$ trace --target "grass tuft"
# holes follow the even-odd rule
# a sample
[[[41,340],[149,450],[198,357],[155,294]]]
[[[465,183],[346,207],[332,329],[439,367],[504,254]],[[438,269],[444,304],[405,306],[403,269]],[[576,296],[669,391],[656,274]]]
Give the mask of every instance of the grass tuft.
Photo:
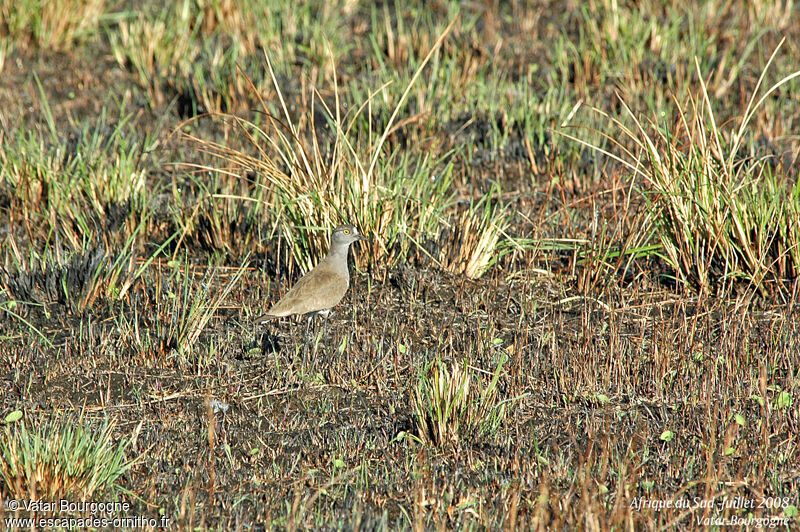
[[[391,266],[399,259],[408,257],[411,250],[419,250],[447,269],[477,278],[508,251],[504,246],[511,240],[503,233],[508,226],[509,211],[494,205],[490,194],[474,204],[461,216],[456,240],[438,258],[421,246],[445,226],[454,206],[452,180],[452,150],[438,159],[386,147],[397,116],[417,78],[447,34],[448,28],[440,36],[411,79],[379,138],[362,137],[355,126],[371,108],[377,91],[359,105],[353,114],[344,113],[338,89],[334,84],[334,105],[330,108],[320,93],[310,88],[302,97],[309,105],[299,119],[293,119],[268,56],[267,61],[280,111],[274,114],[267,102],[261,100],[263,124],[228,115],[216,115],[240,133],[248,150],[235,148],[182,132],[182,138],[200,150],[226,163],[222,168],[196,164],[197,171],[230,176],[253,176],[251,180],[260,190],[257,198],[241,196],[242,200],[264,202],[264,221],[272,234],[277,233],[289,244],[292,262],[307,271],[320,259],[327,246],[326,235],[331,228],[343,222],[356,223],[373,238],[366,253],[357,258],[360,264],[382,263]],[[313,110],[324,109],[325,124],[318,124]]]
[[[81,422],[69,419],[56,419],[44,423],[32,430],[24,421],[5,425],[0,436],[0,493],[6,499],[54,501],[67,498],[90,500],[120,490],[117,480],[133,464],[125,459],[126,440],[115,443],[112,433],[116,423],[107,421],[98,431]]]
[[[440,251],[439,258],[440,264],[449,272],[471,278],[479,278],[499,260],[513,249],[512,245],[523,246],[509,237],[506,232],[510,224],[510,210],[493,200],[502,196],[499,186],[495,186],[491,193],[472,203],[451,225],[451,236]]]
[[[779,45],[764,69],[747,106],[737,126],[719,125],[698,62],[696,68],[700,86],[698,93],[689,97],[687,105],[678,105],[679,116],[674,131],[653,123],[649,125],[656,131],[651,134],[624,101],[623,108],[635,124],[634,130],[627,128],[619,120],[611,119],[644,154],[648,164],[644,165],[632,152],[625,150],[628,160],[613,156],[636,174],[645,178],[649,188],[646,197],[664,254],[679,281],[704,293],[725,293],[736,283],[745,282],[763,293],[772,287],[783,294],[792,289],[790,285],[800,272],[800,182],[792,183],[781,175],[781,168],[773,159],[756,157],[741,153],[744,139],[752,134],[749,127],[761,104],[779,88],[800,75],[800,71],[790,74],[771,87],[756,102],[756,96]]]
[[[137,224],[134,214],[144,212],[148,192],[145,187],[147,174],[145,162],[154,143],[154,137],[148,137],[142,141],[133,138],[129,127],[130,115],[116,121],[110,119],[104,106],[94,125],[83,124],[75,126],[71,134],[66,135],[57,127],[46,98],[39,83],[40,99],[45,118],[40,131],[20,129],[15,137],[6,139],[4,149],[0,150],[0,185],[12,192],[11,220],[21,225],[30,241],[62,238],[74,249],[83,249],[100,239],[108,249],[119,243],[111,238],[116,227],[128,223],[134,228]]]
[[[338,90],[335,86],[335,104],[332,110],[316,90],[308,90],[309,114],[294,122],[268,56],[267,61],[282,117],[273,114],[265,101],[261,101],[265,125],[228,115],[220,115],[240,132],[253,153],[184,134],[183,138],[197,146],[200,150],[225,162],[225,168],[199,167],[200,170],[231,175],[255,175],[256,185],[264,191],[261,200],[270,206],[264,209],[270,231],[280,233],[289,244],[293,261],[307,271],[320,258],[326,247],[325,233],[341,222],[357,223],[364,231],[374,237],[368,257],[370,262],[387,257],[391,259],[406,255],[412,244],[420,237],[437,231],[452,203],[450,188],[452,167],[445,158],[434,160],[427,156],[411,156],[383,150],[395,119],[405,98],[400,100],[380,139],[351,138],[349,132],[358,116],[373,103],[371,99],[363,103],[352,117],[343,116]],[[406,90],[405,96],[423,68],[445,36],[445,31],[420,67]],[[325,110],[326,125],[317,125],[313,111],[318,105]],[[362,159],[359,153],[368,153],[368,158]],[[327,143],[325,134],[332,135]]]
[[[497,388],[505,360],[501,360],[491,375],[491,380],[487,383],[473,376],[474,369],[466,358],[460,363],[454,360],[449,368],[438,358],[427,365],[423,374],[418,381],[412,397],[412,407],[417,424],[416,428],[417,436],[422,442],[438,447],[457,445],[465,439],[491,436],[505,418],[507,404],[497,400]]]
[[[69,51],[76,45],[87,41],[97,33],[101,18],[106,10],[106,0],[25,0],[17,2],[3,2],[0,6],[0,14],[5,22],[6,32],[19,44],[26,46],[32,44],[40,49],[47,50]],[[0,61],[0,71],[2,71],[2,61]]]

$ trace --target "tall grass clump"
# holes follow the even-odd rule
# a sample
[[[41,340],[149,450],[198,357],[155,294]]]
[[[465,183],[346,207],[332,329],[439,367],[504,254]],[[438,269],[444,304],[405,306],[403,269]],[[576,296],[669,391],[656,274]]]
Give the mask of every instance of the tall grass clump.
[[[51,240],[54,232],[74,249],[81,249],[100,240],[108,247],[113,247],[111,226],[118,226],[125,222],[135,228],[136,222],[131,214],[145,212],[148,196],[146,186],[147,169],[145,163],[155,142],[155,136],[137,140],[131,133],[130,115],[114,121],[104,107],[95,125],[76,125],[71,135],[64,135],[56,124],[40,85],[39,89],[44,120],[40,128],[21,128],[13,137],[6,139],[0,154],[0,187],[7,190],[11,201],[11,222],[24,229],[31,242]]]
[[[115,25],[108,28],[107,33],[113,54],[120,66],[130,69],[138,83],[146,90],[153,106],[160,106],[176,96],[180,97],[179,111],[192,116],[201,112],[237,108],[243,105],[247,87],[236,74],[237,63],[252,64],[257,48],[253,32],[247,29],[253,27],[256,14],[249,3],[243,9],[228,2],[207,2],[200,0],[183,0],[120,15],[122,19]]]
[[[115,424],[107,421],[99,430],[92,428],[81,420],[77,423],[69,419],[55,419],[43,423],[35,428],[29,428],[25,421],[5,425],[0,432],[0,494],[5,499],[53,501],[68,498],[90,499],[119,491],[118,478],[133,465],[125,456],[128,440],[115,441],[112,434]]]
[[[333,105],[311,88],[301,99],[307,107],[294,119],[268,56],[266,60],[275,90],[277,112],[262,98],[260,123],[229,115],[219,115],[243,135],[246,151],[183,133],[183,138],[205,153],[225,163],[220,167],[196,165],[198,171],[248,177],[260,188],[266,190],[260,200],[266,203],[264,222],[273,234],[277,234],[288,243],[292,262],[307,270],[320,258],[327,246],[326,235],[332,227],[344,221],[355,223],[373,237],[366,253],[357,258],[361,264],[378,261],[390,265],[413,249],[422,249],[432,260],[437,258],[421,247],[446,224],[455,205],[452,178],[451,152],[437,158],[426,152],[420,154],[389,147],[387,141],[411,89],[451,28],[452,22],[435,43],[410,80],[380,135],[354,134],[354,125],[363,113],[370,113],[379,89],[345,114],[334,75]],[[463,244],[477,249],[461,251],[468,259],[468,273],[479,276],[491,265],[494,252],[500,247],[496,229],[505,227],[506,210],[481,206],[470,210],[472,228],[494,228],[487,240],[469,239]],[[323,111],[325,124],[317,123],[314,110]]]
[[[98,31],[101,19],[106,10],[106,0],[20,0],[0,3],[0,20],[4,21],[9,35],[23,47],[32,44],[44,50],[70,51],[74,46],[92,38]]]
[[[160,106],[178,95],[183,114],[193,116],[199,113],[221,111],[232,112],[246,108],[255,101],[244,78],[237,74],[237,66],[247,71],[260,92],[268,88],[268,79],[264,77],[260,57],[262,49],[274,50],[281,67],[306,61],[321,62],[327,35],[334,36],[336,54],[343,54],[352,46],[341,30],[350,9],[336,2],[313,1],[300,4],[277,0],[181,0],[118,13],[119,22],[108,27],[106,32],[115,58],[120,66],[130,70],[139,84],[146,90],[153,106]]]
[[[463,211],[450,225],[449,237],[439,251],[439,262],[449,272],[472,278],[479,278],[499,260],[513,249],[515,242],[506,236],[510,223],[508,208],[500,204],[501,190],[495,183],[490,194],[482,197],[476,202],[472,202],[467,210]]]
[[[702,292],[723,294],[735,284],[745,283],[764,293],[774,287],[781,293],[791,288],[787,285],[800,273],[800,182],[793,183],[774,170],[782,168],[767,158],[761,158],[745,153],[745,141],[751,133],[751,122],[759,109],[779,88],[800,75],[800,71],[787,75],[756,100],[768,69],[779,49],[779,45],[768,61],[738,124],[719,124],[698,62],[696,68],[701,89],[683,105],[678,105],[677,123],[674,132],[656,123],[649,123],[652,134],[623,101],[623,107],[635,126],[630,129],[616,119],[611,119],[645,156],[645,165],[636,154],[624,149],[626,158],[610,155],[644,178],[647,185],[646,199],[663,252],[678,281]]]
[[[414,390],[411,402],[416,421],[416,436],[420,441],[440,448],[449,445],[456,445],[465,439],[492,435],[506,416],[507,403],[497,399],[497,388],[505,359],[500,361],[487,383],[480,378],[473,375],[475,369],[470,366],[466,358],[461,363],[453,361],[449,368],[438,358],[427,365]]]

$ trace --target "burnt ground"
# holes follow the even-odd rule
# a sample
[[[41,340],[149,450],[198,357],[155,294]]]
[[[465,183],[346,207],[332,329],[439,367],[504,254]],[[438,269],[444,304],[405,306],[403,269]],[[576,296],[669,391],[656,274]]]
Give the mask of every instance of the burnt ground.
[[[92,277],[103,261],[114,262],[135,218],[136,206],[108,207],[103,239],[81,251],[54,240],[51,253],[69,260],[26,259],[27,269],[13,265],[11,239],[23,250],[43,248],[36,231],[23,222],[15,190],[4,183],[0,195],[3,260],[0,275],[4,297],[26,302],[0,315],[0,403],[3,415],[21,409],[31,424],[62,415],[94,422],[116,419],[115,436],[131,442],[125,454],[134,462],[119,481],[134,515],[169,516],[172,527],[228,530],[293,529],[685,529],[701,528],[704,517],[780,518],[798,504],[800,322],[797,318],[796,283],[782,296],[741,288],[727,297],[700,295],[673,282],[665,261],[653,255],[616,269],[570,249],[560,251],[542,246],[508,255],[478,281],[445,272],[419,251],[391,265],[372,264],[354,273],[351,289],[311,347],[309,366],[302,366],[305,322],[300,318],[278,320],[256,330],[250,322],[300,276],[265,230],[251,229],[244,208],[219,229],[211,218],[156,258],[122,297],[92,296]],[[434,128],[441,147],[474,144],[471,157],[458,160],[457,184],[464,199],[484,193],[492,179],[503,181],[506,202],[515,210],[511,232],[526,239],[587,238],[595,212],[620,228],[609,244],[642,230],[642,198],[622,207],[627,190],[609,160],[585,156],[560,175],[532,171],[527,150],[509,122],[510,139],[501,153],[491,152],[489,117],[478,111]],[[68,136],[95,119],[111,94],[120,95],[134,131],[150,132],[162,139],[145,160],[149,190],[167,192],[182,170],[168,163],[193,157],[170,133],[182,120],[180,105],[149,106],[130,75],[110,57],[106,42],[95,47],[69,54],[18,49],[5,64],[0,91],[3,143],[21,128],[42,129],[44,109],[33,74],[39,78],[61,135]],[[437,446],[425,441],[413,396],[430,362],[439,359],[449,366],[468,359],[477,390],[488,385],[491,373],[502,363],[496,398],[506,402],[505,414],[491,435],[469,430]],[[134,264],[140,265],[177,229],[169,202],[153,192],[154,214]],[[246,268],[203,329],[184,346],[185,332],[199,318],[185,311],[204,294],[218,295],[242,266]],[[686,500],[689,508],[636,508],[637,502]],[[752,500],[756,509],[723,508],[722,499]],[[215,139],[225,135],[212,123],[199,121],[195,127]],[[356,263],[365,264],[366,249],[355,249]],[[435,252],[447,235],[429,242]],[[186,204],[199,197],[187,187]]]

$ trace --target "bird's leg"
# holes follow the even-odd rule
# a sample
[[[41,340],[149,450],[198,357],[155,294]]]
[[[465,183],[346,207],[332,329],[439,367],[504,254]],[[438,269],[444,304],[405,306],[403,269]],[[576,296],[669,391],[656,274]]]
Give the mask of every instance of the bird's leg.
[[[306,330],[304,336],[303,362],[303,367],[306,367],[307,364],[308,346],[310,340],[309,333],[311,322],[314,317],[314,313],[309,313],[308,318]]]
[[[323,324],[322,332],[323,336],[324,337],[327,331],[327,325],[329,317],[331,310],[329,309],[330,310],[324,311],[324,316],[325,316]]]
[[[309,335],[310,325],[314,317],[314,313],[309,313],[308,316],[307,325],[304,336],[304,339],[307,340],[309,339]]]
[[[321,329],[319,333],[316,337],[318,342],[326,337],[327,331],[327,325],[328,321],[331,311],[330,309],[322,311],[318,312],[324,316],[324,320]],[[315,343],[315,353],[317,348],[318,343]]]
[[[311,318],[315,317],[320,314],[324,315],[325,318],[322,329],[318,333],[316,326],[314,330],[315,333],[313,337],[308,336],[308,327],[306,334],[306,348],[304,352],[304,365],[307,355],[308,347],[308,343],[313,340],[313,351],[312,355],[314,355],[316,360],[317,349],[320,340],[325,334],[328,317],[330,313],[330,310],[326,310],[324,311],[320,311],[310,314]],[[310,325],[310,319],[309,321],[309,327]]]

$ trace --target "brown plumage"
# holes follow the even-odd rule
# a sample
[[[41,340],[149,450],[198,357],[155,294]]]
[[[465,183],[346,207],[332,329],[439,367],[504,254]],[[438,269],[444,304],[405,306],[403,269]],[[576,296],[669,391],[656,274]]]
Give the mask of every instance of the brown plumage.
[[[349,270],[347,264],[347,257],[350,244],[360,240],[366,240],[353,225],[344,225],[336,228],[331,235],[331,247],[325,258],[314,268],[304,276],[274,305],[264,314],[255,319],[255,323],[262,323],[275,318],[299,314],[312,316],[318,313],[327,313],[342,300],[349,286]]]

